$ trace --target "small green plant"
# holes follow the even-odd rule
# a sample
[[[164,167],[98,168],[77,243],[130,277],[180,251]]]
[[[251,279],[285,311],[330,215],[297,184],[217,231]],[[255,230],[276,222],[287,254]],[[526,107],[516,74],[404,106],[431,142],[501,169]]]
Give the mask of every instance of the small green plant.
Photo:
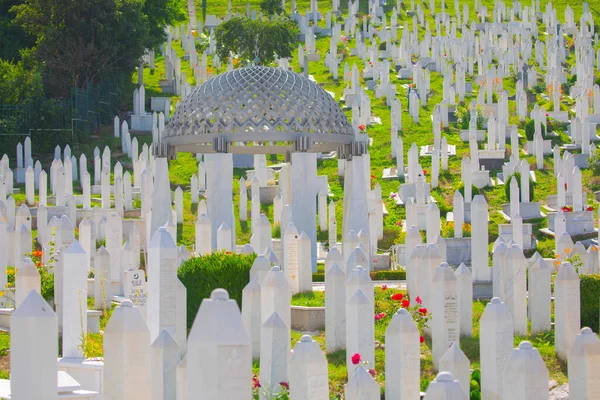
[[[133,199],[132,204],[133,208],[136,209],[141,209],[141,198],[137,197]]]
[[[228,291],[230,299],[236,300],[241,309],[242,297],[242,291],[250,279],[250,270],[257,254],[241,254],[229,252],[215,252],[210,254],[191,258],[182,264],[178,270],[178,277],[187,290],[187,315],[188,327],[189,329],[196,316],[199,307],[203,299],[209,298],[212,291],[217,288],[223,288]]]
[[[456,121],[457,126],[461,129],[465,130],[469,129],[470,125],[471,113],[468,107],[458,105],[455,111]],[[481,130],[485,128],[486,119],[484,114],[481,105],[476,105],[477,125],[477,129]]]
[[[510,202],[510,183],[514,176],[517,181],[519,189],[521,186],[521,174],[518,172],[516,172],[512,175],[511,175],[505,183],[505,193],[507,202]],[[529,177],[529,192],[530,202],[534,201],[535,183],[531,177]],[[523,197],[520,192],[520,202]]]
[[[471,373],[470,386],[470,394],[469,396],[470,400],[481,400],[481,387],[480,385],[481,381],[480,370],[476,369]]]
[[[534,140],[535,132],[535,123],[533,119],[531,119],[526,122],[525,126],[525,130],[526,136],[529,141],[533,141]],[[541,127],[541,133],[543,138],[547,137],[546,136],[546,129],[544,125],[540,123]]]
[[[594,176],[600,176],[600,153],[596,152],[596,154],[588,158],[588,167],[592,172]]]

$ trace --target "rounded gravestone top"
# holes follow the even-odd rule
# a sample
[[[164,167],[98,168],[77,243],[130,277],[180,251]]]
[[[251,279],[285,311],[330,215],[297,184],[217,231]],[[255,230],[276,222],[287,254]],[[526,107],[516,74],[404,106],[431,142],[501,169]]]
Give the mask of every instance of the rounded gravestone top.
[[[280,266],[274,266],[270,269],[272,270],[270,271],[277,272],[281,271]]]
[[[531,342],[527,341],[523,341],[519,344],[518,348],[524,350],[532,350],[533,348]]]
[[[405,315],[409,314],[407,310],[404,308],[400,308],[397,310],[397,314],[401,315]]]
[[[454,381],[454,377],[453,376],[450,372],[447,372],[443,371],[445,372],[440,372],[436,377],[436,381],[439,382],[452,382]]]
[[[312,342],[313,340],[311,335],[304,335],[302,336],[300,341],[305,343],[308,342]]]
[[[498,297],[494,297],[493,299],[492,297],[491,303],[494,304],[500,304],[501,302],[499,298]]]
[[[269,143],[269,152],[274,152],[274,148],[285,146],[284,142],[293,142],[302,137],[309,137],[312,144],[318,143],[318,151],[327,148],[337,149],[339,145],[352,143],[354,136],[354,131],[342,109],[332,96],[315,83],[296,73],[284,69],[261,66],[253,66],[229,71],[210,79],[195,89],[181,101],[162,135],[161,141],[177,148],[177,151],[199,152],[198,147],[212,148],[214,139],[224,138],[228,144],[226,152],[237,153],[268,153],[260,150],[260,144],[265,145]]]
[[[582,328],[580,333],[584,335],[591,334],[593,334],[593,332],[590,327],[586,327]]]
[[[125,300],[123,300],[120,305],[121,307],[125,307],[132,308],[133,306],[133,304],[131,300],[127,299]]]
[[[214,300],[229,300],[229,295],[226,289],[218,288],[214,289],[211,293],[211,299]]]

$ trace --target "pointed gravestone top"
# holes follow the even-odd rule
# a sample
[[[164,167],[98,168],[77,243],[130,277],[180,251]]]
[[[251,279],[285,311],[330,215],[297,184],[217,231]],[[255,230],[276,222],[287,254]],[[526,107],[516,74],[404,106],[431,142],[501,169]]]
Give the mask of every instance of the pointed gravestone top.
[[[177,247],[171,235],[168,231],[166,227],[162,226],[154,233],[150,242],[149,247],[150,249],[155,248],[167,248],[172,249]]]
[[[18,308],[11,313],[11,318],[56,318],[54,311],[37,291],[32,290]]]

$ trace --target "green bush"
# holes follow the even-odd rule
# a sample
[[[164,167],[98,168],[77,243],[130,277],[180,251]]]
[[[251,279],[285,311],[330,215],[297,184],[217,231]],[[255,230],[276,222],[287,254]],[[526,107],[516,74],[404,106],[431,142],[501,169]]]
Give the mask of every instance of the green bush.
[[[518,172],[516,172],[508,178],[508,179],[505,183],[505,193],[507,201],[508,202],[510,202],[510,183],[513,177],[515,177],[518,183],[519,188],[520,188],[521,180],[521,174]],[[531,179],[533,178],[529,177],[529,190],[530,202],[534,202],[534,194],[535,182]],[[520,195],[520,200],[522,197],[520,193]]]
[[[474,185],[472,185],[472,195],[473,197],[477,195],[481,194],[479,189]],[[463,199],[465,195],[464,190],[464,184],[462,184],[459,189],[458,189],[461,194],[463,197]]]
[[[580,275],[580,293],[581,327],[590,327],[595,332],[599,332],[600,295],[600,275]]]
[[[526,122],[525,126],[525,130],[526,136],[529,141],[533,141],[534,140],[535,130],[535,123],[533,119],[531,119]],[[541,127],[541,129],[542,137],[545,138],[546,134],[546,130],[544,125],[540,123]]]
[[[397,280],[406,280],[406,272],[399,270],[384,270],[382,271],[371,271],[370,274],[372,281]],[[313,282],[324,282],[325,278],[325,274],[322,272],[313,273]]]
[[[209,297],[212,291],[217,288],[223,288],[227,290],[230,298],[236,300],[241,309],[242,297],[242,291],[249,281],[249,273],[257,254],[233,254],[229,252],[218,252],[208,255],[191,258],[180,266],[178,270],[178,277],[187,290],[187,319],[188,329],[191,328],[202,300]]]
[[[594,176],[600,176],[600,154],[596,153],[595,155],[588,158],[588,167],[592,172]]]

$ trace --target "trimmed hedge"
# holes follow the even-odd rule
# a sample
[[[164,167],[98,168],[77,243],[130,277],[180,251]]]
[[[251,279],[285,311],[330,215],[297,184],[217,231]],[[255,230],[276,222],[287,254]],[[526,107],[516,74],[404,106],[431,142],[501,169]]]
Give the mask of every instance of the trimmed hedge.
[[[370,274],[372,281],[398,280],[406,280],[406,272],[401,270],[383,270],[381,271],[371,271]],[[313,282],[324,282],[325,274],[322,272],[313,273]]]
[[[515,172],[514,174],[510,175],[508,179],[505,183],[505,193],[508,203],[510,203],[510,183],[513,177],[517,180],[518,186],[520,191],[521,185],[521,172]],[[533,202],[535,197],[534,198],[535,188],[536,184],[530,176],[529,179],[529,188],[530,202]],[[522,195],[520,192],[520,199],[522,199]]]
[[[249,273],[257,254],[233,254],[229,252],[217,252],[209,255],[191,258],[180,266],[178,270],[178,277],[187,290],[187,324],[189,330],[195,318],[199,307],[204,298],[209,298],[212,291],[217,288],[223,288],[227,290],[230,298],[236,300],[241,310],[242,298],[242,291],[249,281]]]
[[[590,327],[595,332],[599,332],[600,295],[600,275],[580,275],[580,298],[581,320],[581,327]]]

